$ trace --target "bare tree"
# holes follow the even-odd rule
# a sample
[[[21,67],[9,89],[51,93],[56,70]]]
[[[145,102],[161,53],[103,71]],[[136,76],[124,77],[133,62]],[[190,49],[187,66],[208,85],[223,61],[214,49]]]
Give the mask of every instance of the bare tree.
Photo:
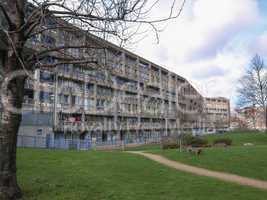
[[[14,107],[21,110],[23,101],[25,80],[31,71],[39,67],[53,68],[59,65],[66,64],[79,64],[86,67],[99,67],[99,57],[90,53],[93,51],[106,48],[102,43],[95,38],[100,43],[96,44],[87,38],[94,37],[91,33],[106,39],[118,39],[124,44],[128,39],[145,30],[153,30],[158,39],[158,30],[157,25],[168,20],[178,18],[186,1],[182,0],[180,5],[174,0],[170,6],[170,11],[165,18],[155,19],[151,19],[149,15],[151,11],[159,2],[159,0],[150,1],[144,0],[78,0],[74,1],[62,0],[0,0],[0,44],[1,42],[0,54],[3,59],[3,63],[0,67],[0,81],[3,86],[1,93],[6,95],[3,102],[2,119],[0,125],[0,200],[21,198],[22,193],[17,183],[16,170],[16,151],[17,135],[21,120],[21,114],[12,112],[9,108]],[[44,38],[48,35],[55,32],[60,32],[60,36],[66,33],[75,35],[75,39],[69,38],[69,42],[44,44],[37,46],[28,45],[40,37]],[[24,74],[9,80],[10,75],[19,70],[23,70]],[[47,55],[52,55],[54,63],[49,63],[45,62]],[[83,51],[83,56],[78,56],[74,54],[72,50]],[[8,80],[8,84],[2,84]]]
[[[239,96],[239,100],[238,104],[242,107],[247,106],[253,107],[257,106],[263,109],[264,110],[265,126],[265,131],[267,128],[267,114],[266,110],[267,102],[267,79],[266,68],[263,60],[259,55],[255,55],[251,61],[251,65],[250,66],[243,77],[240,80],[240,86],[238,89]]]

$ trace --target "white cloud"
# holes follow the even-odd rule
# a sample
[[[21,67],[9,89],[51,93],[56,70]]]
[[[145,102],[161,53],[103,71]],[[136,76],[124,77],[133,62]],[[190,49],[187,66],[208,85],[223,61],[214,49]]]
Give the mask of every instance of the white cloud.
[[[224,96],[233,99],[235,98],[235,88],[237,80],[241,75],[245,66],[247,65],[251,57],[251,44],[243,38],[242,34],[250,31],[254,25],[260,23],[261,19],[257,1],[253,0],[225,0],[221,1],[209,0],[196,0],[191,2],[187,1],[185,9],[180,18],[173,22],[170,22],[168,26],[160,36],[160,44],[155,44],[154,38],[149,37],[139,43],[136,49],[137,53],[185,77],[196,85],[201,85],[202,90],[213,82],[212,87],[208,86],[209,91],[201,91],[203,95],[214,96]],[[267,44],[267,32],[258,39],[259,44]],[[160,13],[167,11],[168,7],[161,7]],[[267,48],[264,45],[260,48]]]
[[[261,55],[266,55],[267,49],[267,31],[266,31],[262,33],[258,36],[258,37],[256,41],[254,41],[252,45],[250,46],[252,46],[252,50],[256,53],[257,53]]]

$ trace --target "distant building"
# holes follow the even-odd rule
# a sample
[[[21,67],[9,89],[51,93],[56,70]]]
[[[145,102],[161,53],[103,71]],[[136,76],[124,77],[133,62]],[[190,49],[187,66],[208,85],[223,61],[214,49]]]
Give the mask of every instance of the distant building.
[[[237,124],[237,126],[236,127],[241,129],[260,130],[264,130],[265,128],[265,124],[264,109],[259,107],[251,106],[249,107],[245,107],[240,109],[236,109],[235,121],[234,122],[234,118],[231,122],[231,123],[236,122]]]
[[[205,115],[205,129],[206,133],[224,132],[229,130],[230,126],[230,103],[229,99],[222,97],[216,97],[214,98],[206,97],[204,101]]]

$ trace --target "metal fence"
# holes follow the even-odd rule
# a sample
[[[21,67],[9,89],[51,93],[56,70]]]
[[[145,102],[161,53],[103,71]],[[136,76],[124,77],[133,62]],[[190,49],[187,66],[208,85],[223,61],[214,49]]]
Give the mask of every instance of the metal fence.
[[[162,140],[161,139],[160,137],[143,138],[133,139],[115,140],[105,141],[94,141],[87,139],[83,140],[77,139],[62,139],[64,138],[57,139],[53,139],[49,137],[33,136],[27,136],[19,135],[18,138],[17,143],[17,147],[28,148],[39,148],[54,149],[77,150],[108,149],[123,149],[127,147],[137,146],[147,144],[154,143],[158,143]]]
[[[89,150],[92,148],[92,144],[90,140],[86,140],[72,139],[74,140],[66,139],[51,139],[50,137],[30,136],[20,136],[22,135],[18,136],[17,145],[17,147],[21,147],[38,148],[57,149],[68,149],[85,150]]]

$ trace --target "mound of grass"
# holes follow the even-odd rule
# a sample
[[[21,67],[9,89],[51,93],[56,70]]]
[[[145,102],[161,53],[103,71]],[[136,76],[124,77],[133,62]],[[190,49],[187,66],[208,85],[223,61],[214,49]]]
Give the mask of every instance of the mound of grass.
[[[214,140],[213,143],[215,145],[221,144],[225,144],[227,146],[231,146],[232,142],[232,139],[228,138],[218,138]]]
[[[265,200],[267,195],[267,191],[263,191],[252,188],[229,183],[225,183],[211,178],[197,176],[180,172],[169,168],[139,156],[121,152],[94,152],[56,151],[24,149],[19,149],[18,154],[18,180],[24,192],[24,200],[88,200],[86,199],[95,200],[162,200],[225,200]]]
[[[234,146],[236,147],[220,148],[210,148],[204,149],[202,154],[199,156],[193,156],[186,152],[181,152],[181,153],[176,150],[156,151],[150,151],[153,153],[160,154],[170,159],[191,165],[197,166],[209,169],[237,174],[243,176],[259,179],[267,181],[267,161],[266,157],[267,153],[267,146],[254,146],[250,147],[240,146]]]
[[[233,141],[233,145],[239,146],[244,144],[245,143],[251,143],[255,145],[267,145],[267,135],[266,133],[256,132],[229,132],[231,133],[220,134],[210,135],[206,136],[206,137],[211,145],[215,140],[224,138],[228,138],[232,140]]]

